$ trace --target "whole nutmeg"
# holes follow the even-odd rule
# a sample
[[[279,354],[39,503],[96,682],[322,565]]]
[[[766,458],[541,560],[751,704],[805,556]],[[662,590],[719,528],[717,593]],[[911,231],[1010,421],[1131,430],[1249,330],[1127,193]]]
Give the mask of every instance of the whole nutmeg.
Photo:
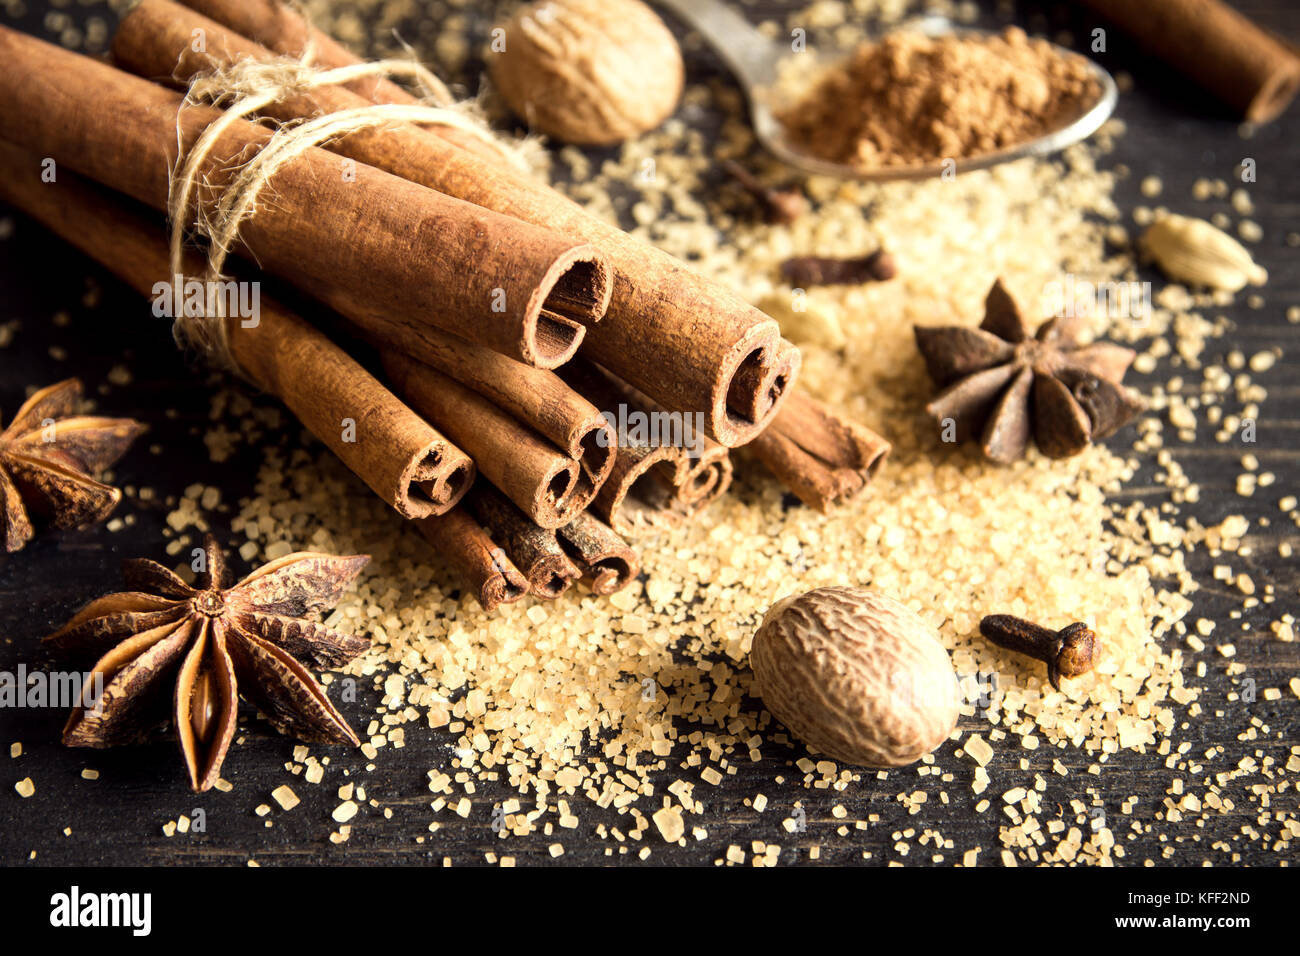
[[[660,18],[640,0],[543,0],[523,7],[505,24],[502,49],[495,46],[487,56],[492,80],[511,109],[538,131],[571,143],[586,145],[613,145],[655,128],[674,112],[684,86],[684,68],[678,43]]]
[[[937,748],[951,733],[958,717],[959,693],[951,660],[933,629],[900,602],[874,591],[855,587],[824,587],[785,599],[772,606],[755,636],[751,654],[756,690],[771,713],[804,743],[841,762],[872,767],[894,767],[909,764]]]

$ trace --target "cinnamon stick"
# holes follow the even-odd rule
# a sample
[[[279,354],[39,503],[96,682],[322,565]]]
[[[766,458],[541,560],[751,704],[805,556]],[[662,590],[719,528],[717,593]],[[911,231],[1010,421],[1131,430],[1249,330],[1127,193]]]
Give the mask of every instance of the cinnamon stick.
[[[692,420],[681,414],[668,412],[638,390],[580,359],[564,371],[573,381],[606,404],[602,414],[620,427],[633,418],[648,424],[645,444],[667,448],[666,452],[649,453],[646,449],[633,449],[625,458],[623,473],[625,478],[630,475],[642,506],[649,506],[642,516],[652,524],[674,524],[680,519],[689,519],[723,495],[732,483],[733,467],[729,451],[691,426]],[[629,436],[635,441],[637,434],[634,427]]]
[[[687,456],[680,445],[659,442],[660,428],[634,392],[599,368],[579,359],[563,368],[561,378],[603,411],[608,420],[619,422],[640,421],[644,425],[629,429],[619,436],[614,462],[608,478],[599,490],[590,507],[619,534],[628,537],[651,530],[676,526],[697,509],[695,503],[681,500],[677,492],[683,482]]]
[[[640,563],[636,552],[611,528],[589,513],[585,512],[558,531],[560,543],[579,569],[583,578],[588,579],[593,593],[602,596],[614,593],[629,585],[640,572]]]
[[[574,490],[574,508],[586,506],[613,466],[617,437],[597,408],[564,383],[554,372],[525,365],[484,347],[433,329],[423,329],[390,336],[387,345],[417,359],[483,396],[496,407],[556,445],[581,466]]]
[[[675,496],[690,515],[698,512],[726,493],[732,481],[734,469],[728,449],[705,438],[695,457],[684,456],[674,477]]]
[[[467,451],[483,476],[503,491],[526,515],[543,528],[553,529],[567,523],[586,507],[598,488],[582,471],[578,462],[484,397],[450,377],[402,353],[385,352],[381,355],[388,380],[413,408]]]
[[[280,274],[361,326],[376,332],[432,324],[528,363],[550,368],[572,356],[587,327],[603,314],[609,295],[608,266],[602,255],[587,245],[453,198],[357,162],[345,170],[336,154],[313,147],[277,171],[269,186],[275,201],[264,201],[240,229],[245,251],[270,271]],[[0,126],[8,139],[159,209],[165,209],[178,138],[191,143],[220,112],[203,106],[184,109],[176,93],[96,61],[0,27]],[[202,181],[221,184],[235,166],[267,142],[270,131],[241,120],[220,138]],[[200,189],[200,201],[211,210],[217,191]]]
[[[705,436],[701,431],[687,427],[689,420],[679,414],[670,413],[638,390],[604,372],[603,376],[630,411],[652,422],[661,422],[656,439],[660,444],[671,444],[678,449],[674,468],[660,467],[652,472],[655,478],[669,485],[677,508],[684,518],[690,518],[724,494],[730,486],[733,475],[733,467],[728,449]],[[582,374],[583,365],[578,365],[574,374]]]
[[[416,521],[417,528],[468,585],[485,611],[491,612],[501,605],[518,601],[528,593],[529,583],[500,547],[496,545],[483,527],[460,505],[445,514]]]
[[[729,448],[746,443],[763,430],[797,375],[799,351],[780,337],[778,325],[727,288],[694,272],[685,264],[592,215],[561,194],[482,152],[464,132],[446,128],[400,125],[377,132],[353,134],[330,145],[340,153],[460,199],[591,242],[608,255],[614,270],[613,293],[607,318],[587,327],[584,353],[673,412],[705,411],[708,436]],[[123,20],[114,43],[114,56],[142,75],[187,78],[197,69],[207,70],[202,58],[186,55],[195,27],[206,30],[207,54],[221,63],[239,56],[300,55],[309,36],[323,66],[342,66],[359,60],[302,21],[295,12],[265,0],[190,0],[189,5],[230,28],[224,33],[192,11],[185,17],[164,0],[145,0]],[[267,110],[282,118],[354,108],[360,99],[409,104],[414,98],[392,83],[366,82],[360,93],[338,88],[316,90]]]
[[[269,297],[260,297],[257,326],[248,328],[238,316],[227,320],[231,350],[238,367],[255,385],[282,400],[303,424],[402,516],[414,518],[445,512],[466,492],[475,475],[472,460],[387,391],[385,387],[317,329]],[[169,270],[167,245],[161,221],[129,201],[64,170],[53,183],[42,181],[43,158],[0,140],[0,198],[23,210],[145,295],[154,295],[159,281],[166,283]],[[349,435],[348,422],[355,422],[355,435]],[[197,271],[197,262],[186,266]]]
[[[1219,0],[1084,0],[1082,2],[1134,37],[1140,45],[1240,113],[1249,122],[1266,123],[1280,116],[1300,89],[1300,57],[1282,41]]]
[[[650,531],[678,526],[686,516],[673,494],[672,476],[677,473],[680,450],[664,446],[652,446],[624,443],[619,446],[611,475],[590,507],[620,534],[629,537]]]
[[[529,592],[541,598],[552,599],[562,595],[583,572],[573,563],[560,545],[554,530],[541,527],[532,521],[495,488],[480,480],[466,498],[468,507],[494,540],[500,542],[510,559],[522,572],[528,582]]]
[[[313,62],[327,69],[355,64],[358,60],[354,54],[327,34],[311,26],[293,9],[275,0],[190,0],[184,5],[241,35],[282,54],[299,57],[311,43],[313,50]],[[411,102],[410,93],[384,77],[368,77],[355,80],[350,87],[374,103],[402,104]],[[470,143],[482,143],[473,136],[449,129],[448,134],[458,134],[465,137],[467,149]]]
[[[751,444],[750,448],[763,464],[804,503],[824,513],[829,512],[834,505],[854,497],[864,489],[886,458],[890,449],[889,443],[869,429],[839,416],[822,404],[800,392],[790,397],[768,430]]]

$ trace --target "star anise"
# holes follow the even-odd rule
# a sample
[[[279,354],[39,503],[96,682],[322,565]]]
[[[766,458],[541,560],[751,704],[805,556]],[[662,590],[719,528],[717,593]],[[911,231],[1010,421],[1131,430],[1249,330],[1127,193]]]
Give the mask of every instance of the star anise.
[[[1120,383],[1135,355],[1132,350],[1109,342],[1079,343],[1081,328],[1077,318],[1058,318],[1047,321],[1031,337],[1016,303],[998,279],[987,296],[985,317],[980,327],[915,327],[915,337],[932,379],[943,389],[925,408],[940,423],[952,420],[958,442],[979,436],[984,454],[993,461],[1007,464],[1024,454],[1031,432],[1037,446],[1047,457],[1060,458],[1080,453],[1091,441],[1110,436],[1144,408],[1140,396]]]
[[[91,477],[116,462],[145,427],[134,420],[93,416],[73,416],[83,392],[79,380],[70,379],[36,392],[18,411],[13,421],[0,434],[0,542],[9,553],[21,549],[34,534],[32,515],[42,516],[57,528],[76,528],[98,523],[113,511],[122,496],[120,491]]]
[[[300,661],[320,667],[341,667],[368,647],[367,639],[336,632],[302,615],[330,606],[370,559],[367,554],[341,557],[303,551],[273,560],[230,587],[224,556],[211,536],[205,543],[206,570],[193,588],[164,566],[148,560],[125,561],[123,574],[130,591],[108,595],[92,602],[46,641],[66,651],[101,655],[63,732],[64,745],[102,748],[141,741],[166,719],[169,696],[172,721],[194,790],[203,792],[215,784],[236,726],[239,695],[255,705],[280,732],[306,741],[359,744],[355,733],[329,700],[325,690]],[[102,698],[89,700],[95,673],[101,675]]]

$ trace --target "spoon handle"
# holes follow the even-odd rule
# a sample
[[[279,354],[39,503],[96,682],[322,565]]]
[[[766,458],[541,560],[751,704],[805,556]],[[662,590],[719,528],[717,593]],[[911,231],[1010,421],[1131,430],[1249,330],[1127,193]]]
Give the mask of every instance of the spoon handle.
[[[676,17],[700,33],[726,63],[749,92],[772,85],[775,79],[775,68],[782,55],[776,44],[758,31],[752,23],[722,0],[653,0],[658,6],[668,9]]]

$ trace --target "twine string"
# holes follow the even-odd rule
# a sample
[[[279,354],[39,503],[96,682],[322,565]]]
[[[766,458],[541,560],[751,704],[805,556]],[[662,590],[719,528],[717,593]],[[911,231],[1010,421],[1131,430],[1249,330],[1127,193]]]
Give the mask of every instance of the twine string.
[[[240,226],[256,212],[257,200],[276,172],[308,150],[360,131],[406,123],[451,127],[474,136],[496,149],[509,164],[527,171],[522,153],[499,140],[475,113],[469,101],[457,102],[441,79],[414,60],[391,59],[322,70],[312,64],[314,45],[310,43],[300,58],[243,59],[198,75],[191,81],[177,117],[178,158],[170,177],[167,210],[170,223],[169,258],[173,282],[185,283],[184,253],[188,234],[207,239],[207,264],[203,279],[205,290],[222,280],[222,270],[232,248],[238,243]],[[195,202],[199,188],[212,186],[203,174],[217,143],[234,125],[280,101],[320,88],[378,76],[410,79],[423,91],[423,100],[416,104],[375,104],[304,119],[273,123],[271,136],[252,157],[237,166],[213,203]],[[224,296],[207,295],[208,306],[195,316],[179,308],[173,318],[173,335],[179,345],[198,351],[214,366],[238,370],[231,351]],[[185,109],[204,104],[225,108],[224,113],[208,124],[190,149],[184,150],[181,116]]]

